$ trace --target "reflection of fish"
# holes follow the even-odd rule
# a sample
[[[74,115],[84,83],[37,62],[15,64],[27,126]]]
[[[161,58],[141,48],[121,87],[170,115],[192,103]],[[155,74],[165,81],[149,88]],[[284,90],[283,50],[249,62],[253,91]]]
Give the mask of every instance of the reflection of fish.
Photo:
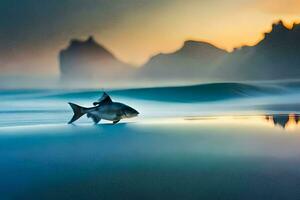
[[[69,104],[73,110],[74,114],[72,118],[68,123],[72,123],[78,119],[86,113],[88,118],[92,118],[95,124],[96,124],[102,119],[113,121],[114,124],[125,118],[129,118],[137,116],[139,112],[132,108],[124,104],[116,102],[113,102],[109,96],[105,93],[104,93],[102,97],[96,102],[92,104],[96,107],[85,108],[72,103],[69,103]]]

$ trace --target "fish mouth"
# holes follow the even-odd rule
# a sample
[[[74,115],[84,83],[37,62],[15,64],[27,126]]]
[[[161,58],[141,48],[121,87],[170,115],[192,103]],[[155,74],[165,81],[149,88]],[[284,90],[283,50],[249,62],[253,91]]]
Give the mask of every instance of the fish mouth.
[[[140,114],[136,109],[134,115],[137,116]]]
[[[129,118],[135,117],[139,115],[139,113],[136,113],[132,114],[127,114],[125,115],[128,119]]]
[[[134,110],[130,111],[132,112],[126,113],[127,112],[124,113],[126,117],[126,118],[130,118],[138,116],[140,113],[138,111]]]

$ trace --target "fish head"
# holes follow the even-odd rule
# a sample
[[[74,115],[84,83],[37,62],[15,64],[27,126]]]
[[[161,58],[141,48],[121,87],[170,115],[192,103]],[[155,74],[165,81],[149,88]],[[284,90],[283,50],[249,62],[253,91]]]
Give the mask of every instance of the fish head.
[[[129,118],[136,117],[139,113],[138,111],[129,106],[125,105],[123,109],[123,117],[125,118]]]

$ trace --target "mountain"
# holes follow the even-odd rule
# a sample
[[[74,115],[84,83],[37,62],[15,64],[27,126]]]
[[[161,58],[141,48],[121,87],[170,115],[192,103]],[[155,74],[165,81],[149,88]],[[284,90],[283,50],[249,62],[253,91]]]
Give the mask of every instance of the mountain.
[[[271,31],[264,34],[264,38],[255,46],[244,46],[237,48],[232,52],[228,52],[205,42],[191,40],[184,42],[183,47],[173,53],[163,54],[159,54],[153,57],[143,66],[138,69],[132,67],[120,61],[111,53],[97,42],[91,37],[84,41],[76,40],[72,40],[67,48],[61,51],[59,56],[60,62],[60,67],[62,80],[87,80],[84,82],[89,84],[93,81],[109,84],[118,81],[122,84],[132,82],[136,87],[138,82],[145,83],[165,83],[169,84],[173,82],[177,83],[181,82],[220,81],[270,80],[287,79],[300,79],[300,24],[294,24],[291,29],[286,28],[282,21],[273,24]]]
[[[300,25],[295,24],[291,29],[286,28],[280,20],[278,23],[273,24],[271,32],[265,33],[265,37],[256,45],[252,47],[242,47],[229,54],[223,61],[222,66],[218,67],[219,74],[216,75],[223,79],[228,79],[232,80],[238,78],[240,80],[266,80],[283,79],[300,78]]]
[[[71,81],[74,80],[103,81],[107,81],[113,79],[125,79],[130,76],[132,67],[120,61],[111,53],[105,48],[96,42],[93,37],[89,37],[86,41],[72,40],[67,48],[59,52],[59,57],[61,76],[61,80],[67,80]]]
[[[180,79],[185,80],[197,79],[206,77],[210,70],[212,66],[218,65],[227,54],[226,51],[218,48],[210,44],[205,42],[200,42],[188,40],[183,44],[182,48],[173,53],[167,54],[160,54],[151,58],[149,62],[144,65],[139,72],[139,76],[143,77],[147,77],[151,80],[152,79],[172,79],[176,80]]]
[[[209,80],[235,81],[254,80],[268,80],[283,79],[300,78],[300,24],[294,24],[291,29],[286,28],[281,20],[272,26],[272,30],[264,35],[264,39],[254,46],[244,46],[236,49],[232,52],[227,52],[205,42],[189,41],[185,42],[182,48],[175,52],[170,54],[160,54],[151,58],[149,62],[144,65],[141,69],[139,76],[148,79],[152,79],[171,80],[175,79],[204,81]]]

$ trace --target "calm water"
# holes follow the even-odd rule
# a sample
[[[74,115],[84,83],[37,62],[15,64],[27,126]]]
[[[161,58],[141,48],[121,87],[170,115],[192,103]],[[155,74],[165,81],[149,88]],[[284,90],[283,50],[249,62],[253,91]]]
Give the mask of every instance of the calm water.
[[[231,98],[233,94],[219,100],[203,101],[180,98],[177,102],[175,97],[170,102],[158,98],[154,100],[130,95],[125,95],[120,92],[112,92],[113,99],[129,104],[141,112],[141,116],[115,125],[104,122],[96,126],[84,118],[74,125],[65,125],[72,114],[66,102],[70,101],[89,106],[101,93],[94,91],[26,91],[5,91],[1,92],[0,120],[0,199],[231,199],[294,199],[300,197],[300,126],[298,112],[298,89],[290,87],[281,91],[255,94],[239,89],[238,93],[244,95]]]

